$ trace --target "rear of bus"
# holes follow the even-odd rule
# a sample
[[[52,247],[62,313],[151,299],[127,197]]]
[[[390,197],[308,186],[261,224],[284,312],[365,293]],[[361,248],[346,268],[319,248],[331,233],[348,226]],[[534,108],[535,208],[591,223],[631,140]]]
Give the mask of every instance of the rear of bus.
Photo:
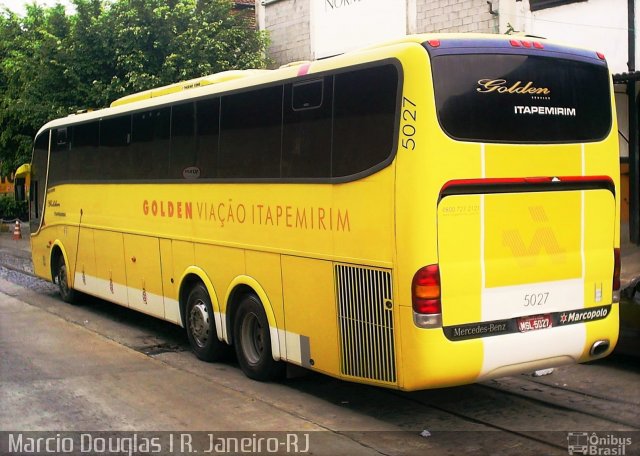
[[[570,48],[538,38],[443,36],[425,37],[423,56],[412,59],[411,72],[420,76],[405,77],[397,164],[396,223],[397,275],[401,305],[401,387],[408,390],[467,383],[599,358],[610,353],[618,338],[619,253],[619,160],[611,81],[605,57],[597,52]]]

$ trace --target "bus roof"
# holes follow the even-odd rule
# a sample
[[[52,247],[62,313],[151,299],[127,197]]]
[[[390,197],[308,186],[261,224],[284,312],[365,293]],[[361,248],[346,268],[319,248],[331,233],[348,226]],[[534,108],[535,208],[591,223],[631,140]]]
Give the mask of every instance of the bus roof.
[[[129,95],[116,100],[109,107],[80,114],[72,114],[66,117],[53,120],[44,125],[38,132],[36,136],[47,129],[86,122],[130,111],[136,111],[181,101],[185,101],[231,90],[288,79],[333,68],[338,68],[361,61],[363,56],[375,54],[377,50],[399,45],[414,43],[421,45],[425,43],[438,43],[438,51],[469,49],[501,49],[513,52],[526,51],[530,48],[539,50],[546,53],[561,54],[583,57],[597,58],[594,51],[548,41],[544,38],[513,35],[454,33],[408,35],[397,39],[368,46],[343,54],[321,60],[296,62],[282,66],[275,70],[230,70]],[[542,48],[532,46],[534,42],[542,44]]]
[[[178,92],[204,86],[260,74],[272,70],[264,70],[250,69],[248,70],[230,70],[185,81],[181,81],[176,83],[161,87],[155,88],[125,96],[114,101],[109,106],[114,107],[129,103],[167,95]]]

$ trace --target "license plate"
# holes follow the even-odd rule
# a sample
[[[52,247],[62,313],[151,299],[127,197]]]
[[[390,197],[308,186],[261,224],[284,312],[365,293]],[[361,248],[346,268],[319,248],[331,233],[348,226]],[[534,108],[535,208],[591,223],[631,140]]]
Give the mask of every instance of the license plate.
[[[550,315],[538,315],[534,316],[522,317],[517,320],[518,329],[520,332],[524,332],[548,328],[552,327],[552,320]]]

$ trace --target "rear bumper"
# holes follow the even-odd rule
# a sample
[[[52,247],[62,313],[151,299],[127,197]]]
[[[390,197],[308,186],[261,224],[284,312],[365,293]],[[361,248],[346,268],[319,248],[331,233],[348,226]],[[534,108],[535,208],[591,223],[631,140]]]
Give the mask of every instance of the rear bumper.
[[[581,323],[532,331],[512,333],[452,341],[445,336],[443,329],[422,329],[414,326],[411,307],[401,307],[399,313],[403,333],[401,337],[400,388],[407,391],[461,385],[551,367],[589,361],[607,356],[617,344],[619,325],[619,304],[612,304],[605,318]],[[589,354],[595,342],[607,340],[609,348],[595,356]]]

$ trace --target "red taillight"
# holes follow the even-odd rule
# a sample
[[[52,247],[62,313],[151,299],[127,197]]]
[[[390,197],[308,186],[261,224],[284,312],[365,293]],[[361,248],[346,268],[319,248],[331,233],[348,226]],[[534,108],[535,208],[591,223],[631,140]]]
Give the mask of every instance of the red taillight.
[[[441,303],[440,299],[435,299],[431,300],[427,299],[414,299],[413,308],[416,313],[421,314],[429,314],[427,315],[440,314],[441,312]]]
[[[613,279],[612,286],[613,292],[619,291],[621,286],[620,278],[621,266],[620,248],[614,248],[614,266]]]
[[[434,39],[430,40],[428,40],[427,43],[432,47],[436,48],[440,46],[441,44],[440,40]]]
[[[533,41],[512,39],[508,41],[510,43],[512,47],[522,47],[529,48],[544,49],[544,45],[541,43]]]
[[[604,54],[600,52],[596,52],[597,56],[600,60],[606,60],[605,56]]]
[[[438,264],[422,267],[415,273],[412,284],[412,302],[413,310],[419,314],[441,314],[440,287],[440,277]]]

